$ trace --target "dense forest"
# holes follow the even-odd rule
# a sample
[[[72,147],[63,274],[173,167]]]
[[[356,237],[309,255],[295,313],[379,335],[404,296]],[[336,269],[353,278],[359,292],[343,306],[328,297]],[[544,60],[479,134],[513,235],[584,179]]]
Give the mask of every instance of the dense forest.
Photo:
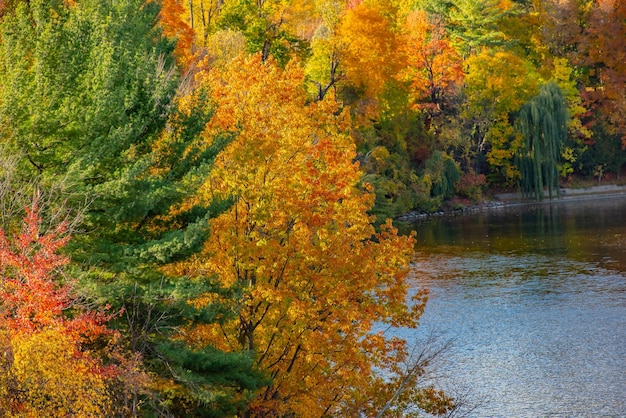
[[[559,183],[571,176],[596,177],[620,172],[626,158],[626,5],[618,0],[8,0],[0,4],[0,401],[1,416],[199,416],[284,417],[445,415],[454,412],[459,402],[425,380],[431,355],[385,332],[392,327],[417,328],[426,303],[427,291],[412,292],[408,282],[414,237],[399,235],[388,219],[412,210],[435,211],[452,198],[479,201],[489,189],[517,188],[539,199],[558,192]]]

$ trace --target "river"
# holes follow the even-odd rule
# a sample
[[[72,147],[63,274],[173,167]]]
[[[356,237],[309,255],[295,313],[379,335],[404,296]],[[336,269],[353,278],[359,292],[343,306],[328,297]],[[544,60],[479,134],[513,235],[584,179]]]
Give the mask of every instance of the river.
[[[443,340],[452,340],[452,346],[434,365],[438,384],[450,393],[465,393],[467,404],[476,408],[468,416],[475,417],[626,417],[626,198],[599,198],[594,200],[496,209],[465,215],[429,219],[411,226],[417,231],[417,253],[413,266],[412,279],[416,287],[428,287],[430,296],[418,333],[402,335],[409,339],[424,339],[426,335],[437,334]]]

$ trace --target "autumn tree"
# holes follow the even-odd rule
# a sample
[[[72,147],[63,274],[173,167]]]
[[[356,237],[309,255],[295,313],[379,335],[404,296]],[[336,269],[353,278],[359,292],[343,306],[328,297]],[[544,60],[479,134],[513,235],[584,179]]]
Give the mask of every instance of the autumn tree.
[[[584,53],[585,45],[584,29],[587,24],[588,16],[593,0],[548,0],[542,2],[539,12],[543,23],[541,30],[544,43],[553,55],[570,59],[582,64],[579,60],[581,58],[580,54]]]
[[[192,27],[185,21],[185,11],[181,0],[164,0],[159,11],[159,20],[165,36],[176,41],[175,54],[178,61],[183,70],[190,65],[194,52],[194,32]]]
[[[219,18],[216,26],[223,29],[237,30],[244,34],[247,41],[247,50],[251,53],[260,52],[265,60],[271,56],[285,64],[291,57],[302,52],[302,40],[293,33],[293,26],[289,26],[292,9],[297,2],[293,0],[284,1],[276,0],[257,1],[249,0],[234,0],[223,4],[220,8]]]
[[[553,62],[552,81],[557,84],[562,93],[564,102],[567,108],[568,116],[567,122],[568,134],[566,139],[561,149],[561,162],[559,166],[559,172],[561,177],[567,177],[574,172],[576,166],[580,167],[581,158],[588,149],[589,144],[594,141],[592,128],[588,124],[588,118],[589,110],[584,107],[584,102],[578,84],[580,81],[579,76],[571,63],[566,58],[554,58]]]
[[[536,1],[511,2],[501,2],[501,4],[509,4],[509,10],[501,20],[497,28],[502,32],[505,48],[510,51],[520,56],[523,56],[538,68],[548,67],[551,62],[551,58],[556,51],[551,51],[551,46],[546,42],[546,38],[550,32],[548,28],[552,17],[550,8],[546,5],[547,1]]]
[[[184,20],[194,33],[194,45],[201,48],[206,46],[208,37],[215,31],[216,21],[219,16],[220,9],[224,2],[220,0],[191,0],[183,3],[184,13]]]
[[[386,218],[393,218],[403,215],[415,208],[426,209],[430,204],[430,185],[420,175],[426,161],[432,154],[438,145],[433,130],[428,128],[427,123],[432,126],[431,118],[411,106],[412,99],[408,90],[401,85],[397,85],[382,97],[380,116],[372,128],[363,127],[354,134],[358,152],[357,157],[364,174],[364,180],[374,186],[375,204],[370,213],[376,216],[376,223],[384,223]]]
[[[306,70],[309,82],[312,85],[311,94],[317,100],[323,100],[329,91],[338,87],[338,83],[344,79],[344,73],[339,69],[340,61],[340,55],[335,43],[334,28],[330,28],[322,24],[316,32],[311,43],[311,55],[307,61]]]
[[[425,12],[413,12],[407,19],[405,37],[402,47],[407,58],[407,66],[403,73],[409,81],[414,98],[416,107],[432,107],[442,112],[450,104],[450,96],[456,94],[455,89],[463,80],[462,60],[449,43],[442,22],[433,23]]]
[[[514,128],[515,117],[521,106],[537,94],[541,78],[537,73],[532,64],[523,58],[511,53],[485,50],[479,54],[471,57],[465,62],[468,68],[465,80],[467,101],[462,112],[462,116],[471,129],[476,155],[485,155],[492,171],[504,181],[516,184],[520,174],[513,160],[516,150],[522,145],[521,138]]]
[[[235,138],[218,157],[214,169],[198,195],[201,200],[232,196],[235,201],[230,209],[210,222],[212,233],[201,256],[191,265],[218,276],[224,286],[238,285],[245,291],[238,318],[225,323],[188,328],[188,338],[200,346],[209,343],[228,351],[248,350],[258,367],[270,375],[272,382],[260,392],[246,413],[250,416],[284,415],[308,416],[373,414],[389,401],[400,380],[398,366],[407,353],[405,342],[375,331],[376,324],[415,327],[424,306],[424,293],[417,293],[411,306],[407,304],[407,265],[412,253],[412,238],[398,236],[389,223],[377,234],[367,213],[372,204],[372,195],[359,188],[361,173],[353,161],[354,145],[342,129],[345,125],[346,113],[337,114],[336,106],[331,100],[306,105],[303,71],[292,63],[283,71],[276,64],[257,55],[234,63],[224,72],[210,72],[206,77],[219,108],[204,133],[209,142],[217,132],[231,132]],[[414,402],[426,393],[417,384],[409,387],[392,407]],[[446,409],[450,401],[444,398],[436,404]],[[216,299],[215,295],[208,294],[197,303]],[[179,268],[190,268],[182,262]]]
[[[246,402],[239,392],[257,387],[263,379],[251,370],[251,361],[244,355],[222,353],[212,347],[191,348],[173,340],[181,323],[210,322],[236,313],[214,306],[197,309],[186,303],[198,294],[217,287],[209,276],[191,286],[183,275],[168,276],[161,268],[174,260],[179,261],[201,249],[208,234],[208,219],[230,205],[228,201],[181,207],[181,203],[202,184],[217,153],[229,138],[216,138],[211,147],[198,141],[198,134],[212,114],[206,103],[207,93],[180,76],[173,54],[173,42],[163,37],[157,18],[160,10],[156,2],[89,0],[69,7],[63,2],[42,0],[21,4],[1,22],[0,63],[4,76],[0,82],[0,133],[11,151],[22,157],[17,175],[27,178],[37,173],[45,185],[65,178],[68,184],[66,202],[73,207],[88,200],[80,232],[66,245],[82,289],[94,304],[110,305],[113,310],[124,314],[113,318],[110,325],[121,333],[118,342],[125,358],[151,379],[127,384],[128,415],[137,415],[140,406],[179,415],[192,414],[200,410],[214,411],[224,416],[245,407]]]
[[[366,3],[361,4],[347,11],[339,23],[337,29],[337,35],[339,39],[340,62],[347,80],[358,89],[363,89],[368,97],[376,98],[383,90],[385,84],[392,79],[399,69],[398,42],[395,34],[392,30],[391,22],[377,9]],[[369,70],[364,72],[364,67]]]
[[[434,140],[439,142],[442,151],[447,151],[448,145],[455,142],[450,137],[460,137],[458,133],[451,132],[455,124],[450,119],[458,117],[461,89],[464,77],[461,57],[452,46],[448,38],[443,21],[434,15],[428,15],[425,11],[411,13],[406,20],[402,45],[403,54],[406,58],[406,66],[399,74],[401,80],[409,83],[409,89],[412,107],[421,113],[426,130],[433,132]]]
[[[380,217],[399,215],[430,201],[430,186],[417,176],[436,147],[446,150],[459,145],[459,128],[451,120],[458,110],[459,89],[463,75],[460,57],[450,44],[443,23],[429,20],[432,16],[417,12],[409,13],[408,3],[395,1],[377,2],[365,1],[347,4],[343,13],[336,2],[322,2],[330,9],[312,43],[312,56],[306,64],[307,80],[315,86],[316,100],[322,100],[330,89],[342,104],[349,105],[353,113],[353,133],[361,161],[370,181],[376,185],[376,207],[374,211]]]
[[[375,2],[356,2],[350,7],[341,1],[321,1],[318,6],[322,21],[313,38],[311,45],[312,53],[307,62],[307,71],[308,81],[316,87],[315,94],[317,100],[322,100],[331,88],[339,89],[339,97],[348,105],[356,104],[357,111],[371,116],[376,114],[379,97],[384,91],[387,84],[392,81],[403,64],[403,56],[399,48],[399,41],[394,20],[387,15],[388,10]],[[368,68],[368,72],[363,72],[363,68]]]
[[[108,342],[116,336],[104,326],[106,318],[102,312],[88,310],[80,301],[75,288],[75,282],[62,274],[69,259],[59,251],[68,242],[65,222],[44,233],[37,199],[27,210],[21,233],[10,238],[0,229],[0,274],[2,278],[0,286],[0,342],[3,352],[0,364],[0,411],[3,416],[61,416],[74,415],[83,416],[106,415],[123,411],[113,404],[113,384],[118,371],[112,366],[106,366],[98,354],[106,354]]]
[[[593,4],[588,17],[588,23],[585,33],[586,46],[585,51],[586,63],[590,68],[590,76],[585,95],[590,106],[598,109],[597,117],[607,123],[610,131],[619,135],[626,144],[626,79],[626,49],[624,44],[626,37],[626,6],[624,2],[611,0],[596,0]]]
[[[417,144],[416,138],[424,136],[420,129],[423,125],[415,109],[410,109],[410,101],[403,81],[398,80],[399,73],[406,64],[401,33],[406,9],[397,1],[382,1],[346,2],[329,0],[316,3],[323,22],[316,32],[311,44],[312,53],[306,64],[306,74],[312,96],[321,101],[329,94],[352,111],[353,136],[364,168],[370,175],[367,179],[376,185],[376,212],[383,222],[387,216],[394,216],[413,207],[416,188],[411,179],[416,177],[412,171],[410,160],[421,152],[413,152],[415,148],[428,149],[428,144]],[[382,171],[398,173],[392,180]]]

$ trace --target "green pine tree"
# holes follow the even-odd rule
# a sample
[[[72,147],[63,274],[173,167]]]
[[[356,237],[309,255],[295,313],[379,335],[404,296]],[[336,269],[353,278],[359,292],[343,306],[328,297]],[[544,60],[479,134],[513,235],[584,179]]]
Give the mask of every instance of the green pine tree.
[[[223,297],[239,298],[237,289],[217,289],[211,277],[194,280],[166,275],[161,267],[194,255],[208,236],[208,220],[229,206],[229,201],[217,201],[208,206],[191,205],[173,215],[171,211],[192,196],[211,170],[212,162],[229,138],[216,138],[211,146],[205,146],[198,136],[212,114],[204,93],[198,91],[195,108],[185,113],[177,111],[175,98],[181,81],[172,53],[174,42],[163,37],[157,24],[159,3],[134,0],[85,0],[71,6],[60,0],[35,0],[21,3],[0,22],[0,135],[11,152],[24,156],[18,172],[25,178],[37,176],[42,186],[64,180],[67,193],[66,204],[72,206],[86,205],[82,230],[68,247],[76,269],[81,271],[85,290],[95,301],[122,313],[110,323],[123,334],[122,345],[142,357],[145,369],[154,377],[153,394],[135,392],[127,412],[137,416],[139,403],[148,402],[156,412],[177,415],[229,415],[244,408],[246,395],[265,383],[261,375],[252,369],[252,361],[245,354],[225,354],[211,347],[190,347],[177,338],[180,327],[215,321],[234,315],[217,304],[198,310],[188,302],[206,291],[222,293]]]

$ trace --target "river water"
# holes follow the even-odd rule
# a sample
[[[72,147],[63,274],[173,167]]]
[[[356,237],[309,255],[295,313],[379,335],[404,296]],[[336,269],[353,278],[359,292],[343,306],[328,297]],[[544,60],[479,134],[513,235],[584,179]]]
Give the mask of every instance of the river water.
[[[430,296],[417,338],[435,334],[444,340],[452,339],[452,347],[435,363],[438,385],[454,394],[464,393],[467,404],[476,408],[468,415],[474,417],[626,417],[626,198],[605,198],[589,201],[558,203],[512,208],[493,209],[473,214],[426,220],[412,226],[417,232],[417,253],[412,272],[415,286],[429,288]],[[416,339],[415,333],[402,336]]]

